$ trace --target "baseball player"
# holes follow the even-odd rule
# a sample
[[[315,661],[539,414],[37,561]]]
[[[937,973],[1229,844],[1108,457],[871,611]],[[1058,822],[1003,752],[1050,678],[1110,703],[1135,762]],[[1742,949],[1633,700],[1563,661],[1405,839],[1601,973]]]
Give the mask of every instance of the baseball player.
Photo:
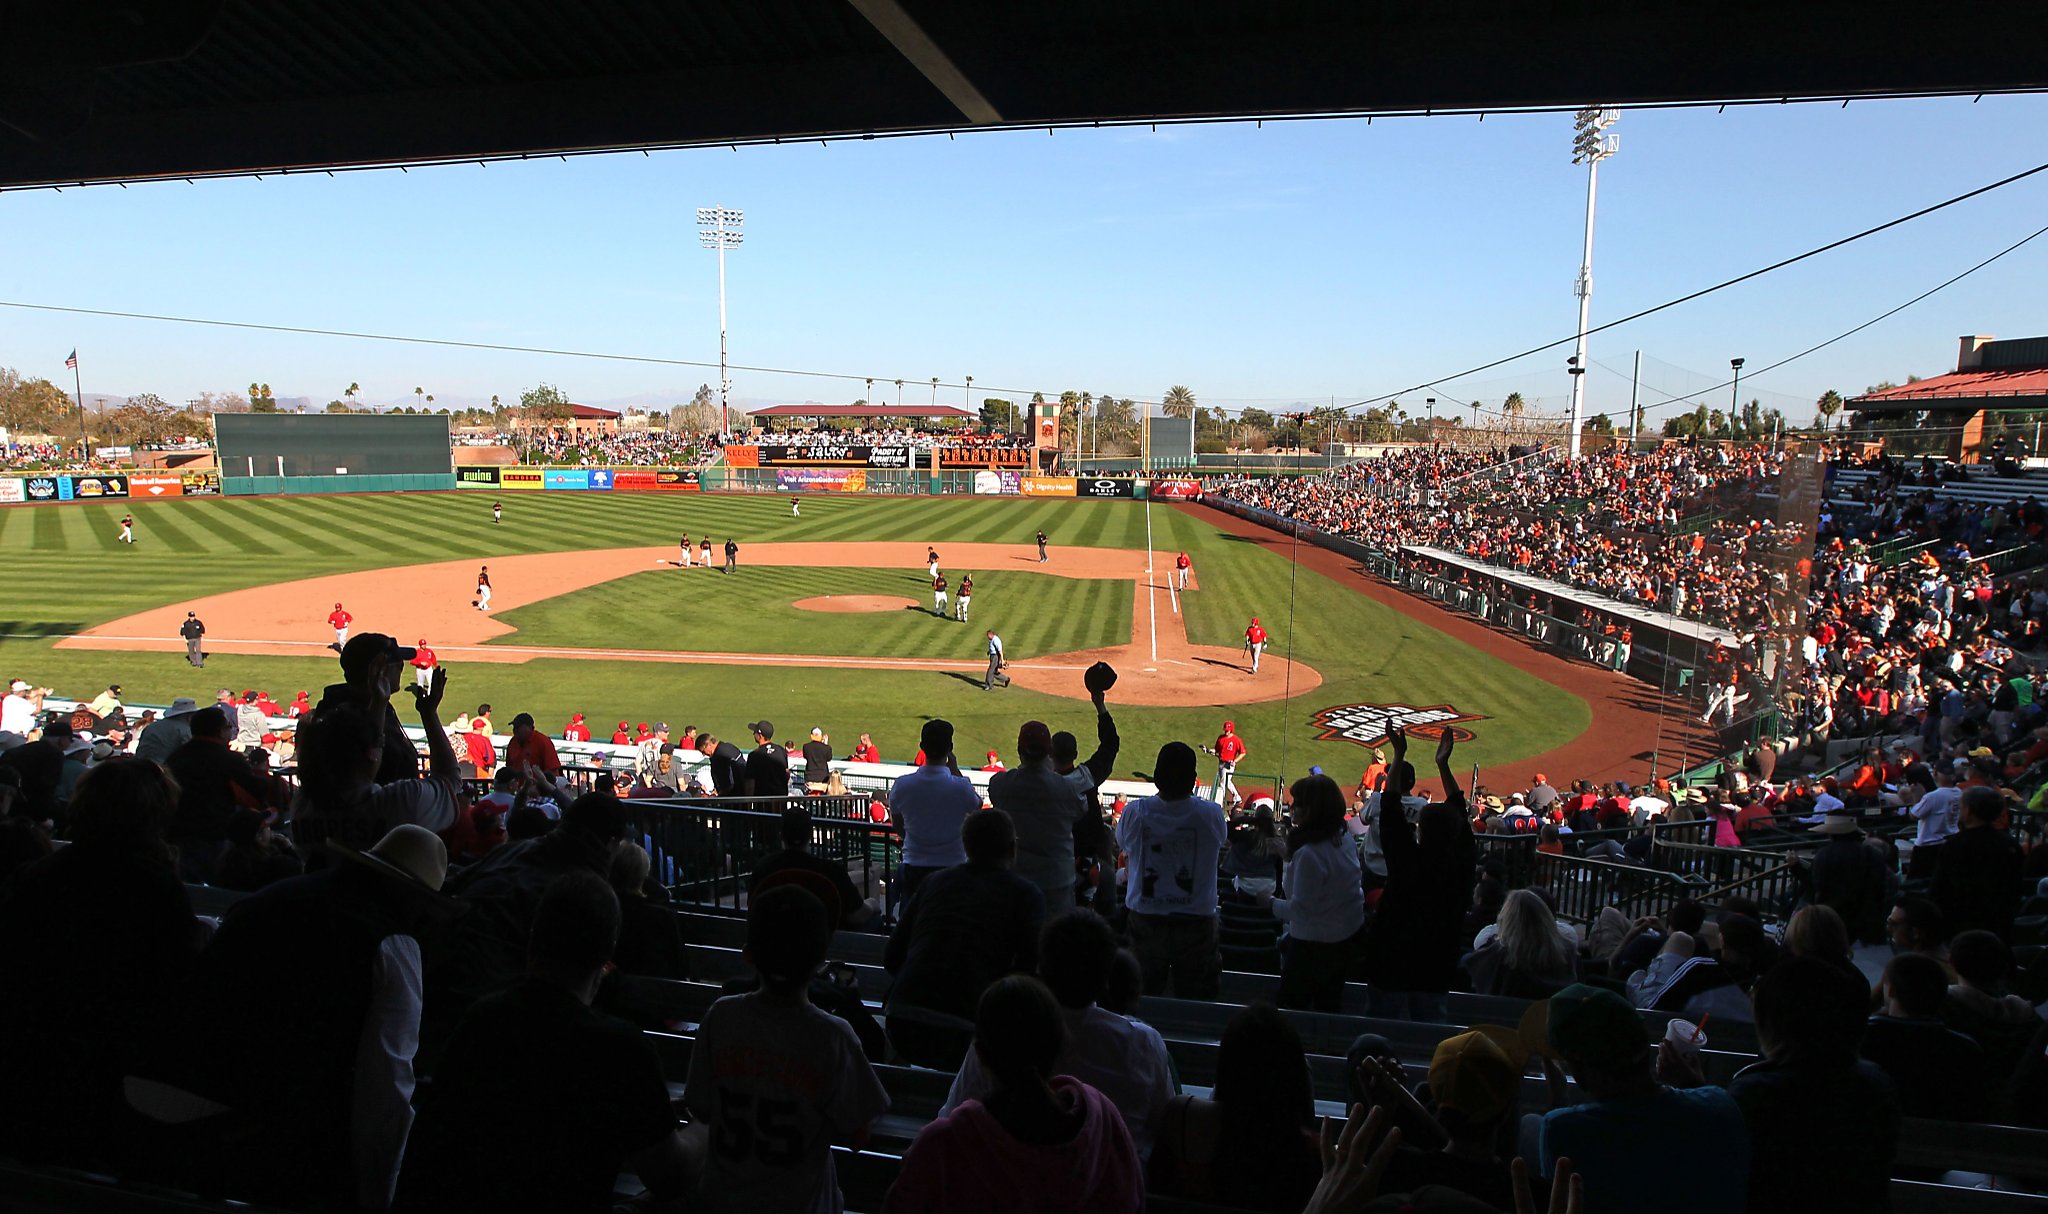
[[[1191,569],[1191,559],[1183,549],[1178,555],[1175,562],[1176,578],[1176,588],[1183,593],[1187,588],[1188,579]]]
[[[488,611],[492,593],[492,588],[488,573],[488,566],[482,566],[477,577],[476,595],[472,605],[481,611]]]
[[[712,567],[713,551],[713,543],[707,534],[702,540],[700,545],[701,565],[706,568]]]
[[[502,507],[501,502],[494,500],[491,507],[494,525],[502,522]]]
[[[120,542],[132,545],[134,541],[133,534],[133,520],[132,515],[125,514],[120,521],[120,533],[119,538]]]
[[[417,645],[415,657],[411,663],[415,669],[415,684],[422,689],[430,689],[433,681],[433,673],[437,665],[437,660],[433,652],[427,645],[423,637]]]
[[[337,602],[326,621],[335,631],[335,646],[338,650],[346,643],[348,630],[353,618],[344,608],[342,603]]]
[[[935,616],[942,618],[946,616],[947,598],[947,579],[942,573],[933,577],[934,611]]]
[[[188,663],[195,668],[203,668],[205,655],[202,649],[202,639],[206,631],[204,624],[198,618],[195,612],[188,611],[187,617],[180,628],[180,634],[186,642]]]
[[[725,566],[725,573],[730,574],[736,572],[737,566],[737,556],[739,549],[735,541],[730,536],[724,544]]]
[[[692,546],[689,534],[685,532],[681,534],[680,545],[680,566],[687,568],[692,566]]]
[[[955,619],[960,622],[968,622],[970,609],[970,600],[973,588],[973,580],[970,574],[963,574],[955,598]]]
[[[1245,647],[1251,658],[1251,673],[1258,673],[1261,658],[1268,641],[1268,634],[1255,616],[1245,631]]]
[[[1035,536],[1038,552],[1038,563],[1047,563],[1048,559],[1047,554],[1048,537],[1043,530],[1038,529]]]
[[[790,500],[792,518],[800,518],[800,500],[797,496],[793,495]]]
[[[1007,665],[1002,639],[992,629],[986,632],[988,665],[984,681],[984,690],[990,690],[998,678],[1006,688],[1011,685],[1011,679],[1004,671]]]
[[[935,578],[939,576],[939,557],[934,548],[928,547],[927,562],[929,576]]]
[[[1218,773],[1214,799],[1221,804],[1227,805],[1236,799],[1232,779],[1237,763],[1247,754],[1247,749],[1241,739],[1235,733],[1234,721],[1226,721],[1214,746],[1206,749],[1218,759]]]

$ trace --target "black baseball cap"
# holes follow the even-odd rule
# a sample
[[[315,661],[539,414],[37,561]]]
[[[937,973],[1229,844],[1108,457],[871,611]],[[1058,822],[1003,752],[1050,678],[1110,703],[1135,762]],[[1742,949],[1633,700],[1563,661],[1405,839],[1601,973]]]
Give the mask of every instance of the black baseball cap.
[[[756,722],[749,723],[748,728],[751,732],[756,733],[765,738],[773,738],[775,730],[772,722],[764,719]]]
[[[345,679],[351,681],[359,675],[367,672],[370,662],[381,653],[402,661],[410,661],[417,655],[416,649],[399,645],[394,637],[380,633],[362,633],[350,638],[342,648],[339,661]]]

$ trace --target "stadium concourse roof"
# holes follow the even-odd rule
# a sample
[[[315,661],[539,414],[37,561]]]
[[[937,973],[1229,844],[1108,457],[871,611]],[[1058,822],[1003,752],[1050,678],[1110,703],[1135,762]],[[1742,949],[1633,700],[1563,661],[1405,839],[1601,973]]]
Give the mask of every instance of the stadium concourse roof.
[[[1962,10],[1917,0],[1778,0],[1715,5],[1595,0],[1257,0],[393,0],[31,0],[4,6],[9,58],[0,80],[0,189],[819,138],[859,138],[978,128],[1265,117],[1575,108],[1584,104],[1687,103],[2048,89],[2039,0],[1983,0]]]
[[[879,421],[906,418],[949,420],[973,420],[977,414],[949,405],[865,405],[847,404],[833,405],[806,403],[765,406],[747,411],[747,416],[757,418],[859,418]]]
[[[1957,371],[1863,394],[1845,402],[1852,412],[1879,414],[1940,409],[1949,410],[2033,411],[2048,408],[2048,337],[1997,340],[1984,336],[1965,336],[1961,340]]]

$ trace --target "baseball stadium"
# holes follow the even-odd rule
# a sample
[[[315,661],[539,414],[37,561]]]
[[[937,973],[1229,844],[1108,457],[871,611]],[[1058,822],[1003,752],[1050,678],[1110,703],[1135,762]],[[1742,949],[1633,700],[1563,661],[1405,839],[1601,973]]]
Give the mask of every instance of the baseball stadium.
[[[0,82],[0,199],[9,209],[0,410],[0,1214],[258,1214],[457,1210],[661,1214],[2048,1214],[2048,337],[1963,336],[1953,372],[1915,375],[1888,320],[2032,328],[2044,164],[2026,168],[2044,93],[2040,3],[1691,6],[1000,4],[982,0],[453,0],[425,5],[78,0],[7,7],[11,70]],[[1592,305],[1596,197],[1626,112],[1632,147],[1604,210],[1602,312]],[[1547,231],[1577,247],[1576,328],[1563,336],[1565,266]],[[1158,376],[1156,400],[1076,389]]]

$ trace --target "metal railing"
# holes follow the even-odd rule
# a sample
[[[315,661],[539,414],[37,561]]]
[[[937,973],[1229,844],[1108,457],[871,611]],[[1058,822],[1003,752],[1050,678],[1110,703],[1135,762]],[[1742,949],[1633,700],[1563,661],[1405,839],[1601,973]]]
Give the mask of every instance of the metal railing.
[[[809,854],[847,866],[850,879],[863,898],[882,895],[901,862],[901,840],[891,825],[870,820],[865,795],[654,799],[636,798],[624,802],[633,817],[636,830],[653,861],[653,874],[676,900],[712,906],[744,907],[747,888],[764,860],[783,849],[780,836],[784,808],[800,804],[812,814]]]
[[[1605,907],[1613,906],[1631,920],[1644,915],[1663,915],[1689,892],[1685,879],[1678,875],[1627,863],[1539,853],[1535,856],[1534,881],[1552,893],[1557,916],[1580,923],[1591,923]]]

